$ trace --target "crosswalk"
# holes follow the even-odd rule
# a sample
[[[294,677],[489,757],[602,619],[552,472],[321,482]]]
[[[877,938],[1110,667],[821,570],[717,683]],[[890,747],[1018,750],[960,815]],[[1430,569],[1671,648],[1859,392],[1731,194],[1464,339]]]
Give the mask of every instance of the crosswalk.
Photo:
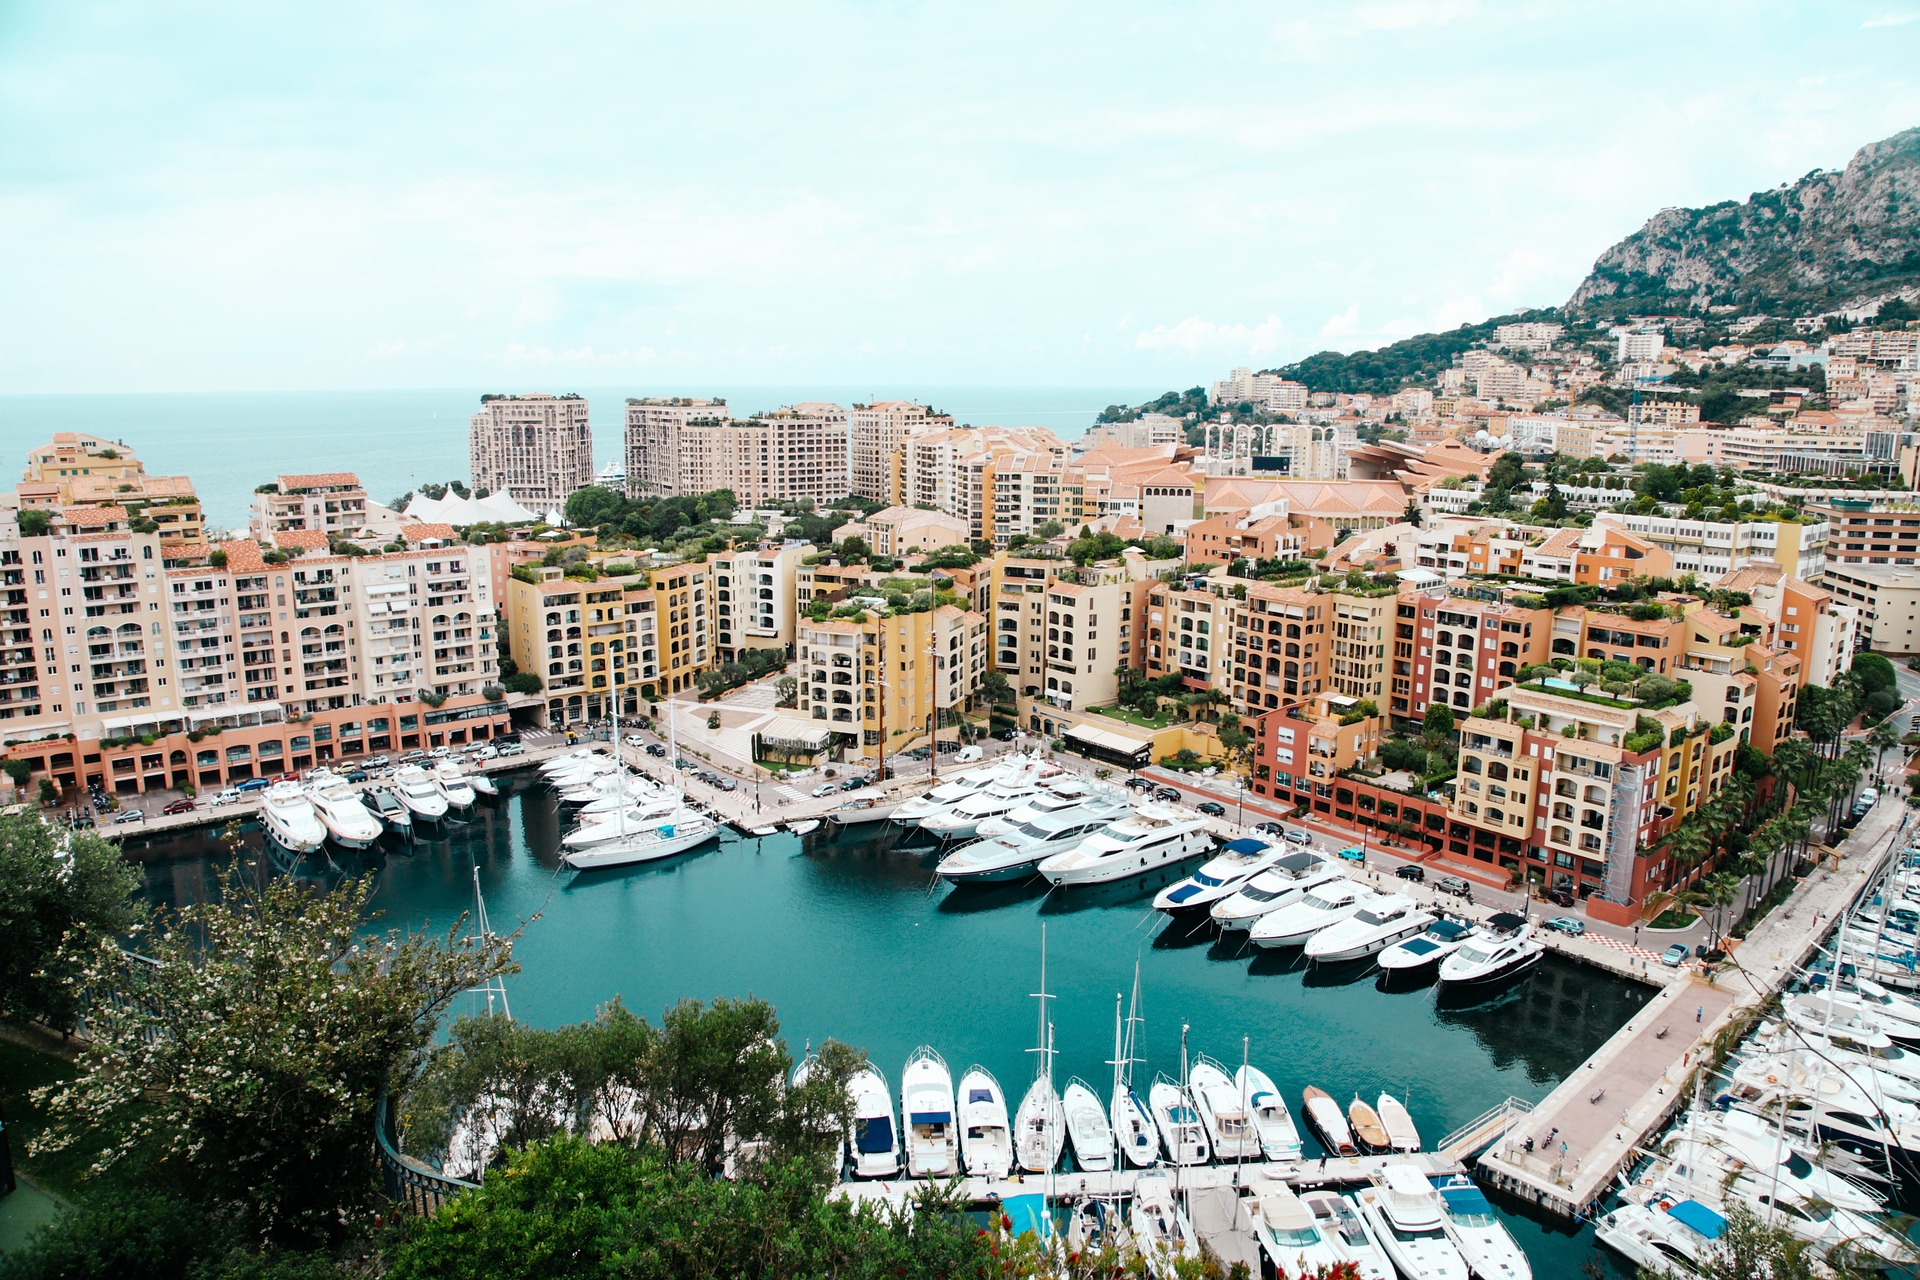
[[[778,784],[769,789],[769,793],[773,799],[780,803],[789,803],[805,799],[801,792],[786,784]]]

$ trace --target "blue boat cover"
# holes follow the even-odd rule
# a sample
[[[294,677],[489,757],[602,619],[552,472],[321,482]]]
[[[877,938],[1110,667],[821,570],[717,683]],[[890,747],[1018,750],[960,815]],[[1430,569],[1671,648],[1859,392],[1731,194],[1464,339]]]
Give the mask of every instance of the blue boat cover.
[[[890,1117],[872,1117],[859,1122],[859,1129],[856,1139],[857,1150],[864,1154],[882,1154],[892,1151],[895,1144]]]
[[[1456,939],[1468,932],[1471,926],[1452,920],[1441,919],[1434,922],[1428,929],[1429,933],[1449,941]]]
[[[1012,1222],[1014,1235],[1033,1233],[1044,1239],[1052,1235],[1052,1222],[1045,1210],[1045,1197],[1038,1194],[1024,1194],[1005,1198],[1002,1202],[1002,1210]]]
[[[947,1112],[924,1112],[922,1113],[912,1113],[910,1117],[910,1123],[916,1125],[947,1124],[951,1122],[951,1114]]]
[[[1171,891],[1168,896],[1168,901],[1176,903],[1183,902],[1199,893],[1202,888],[1201,884],[1189,883],[1180,886]]]
[[[1492,1207],[1478,1187],[1470,1184],[1464,1185],[1447,1185],[1440,1188],[1443,1198],[1450,1213],[1465,1216],[1491,1216]]]
[[[1266,842],[1249,837],[1242,837],[1227,843],[1224,847],[1225,852],[1239,854],[1254,854],[1264,851],[1270,847]]]
[[[1402,949],[1415,955],[1423,955],[1438,948],[1439,944],[1426,938],[1417,937],[1402,944]]]
[[[1666,1211],[1674,1218],[1709,1240],[1717,1239],[1726,1228],[1726,1219],[1715,1211],[1693,1200],[1685,1200],[1674,1204]]]
[[[968,1102],[992,1102],[992,1091],[983,1087],[969,1090]]]

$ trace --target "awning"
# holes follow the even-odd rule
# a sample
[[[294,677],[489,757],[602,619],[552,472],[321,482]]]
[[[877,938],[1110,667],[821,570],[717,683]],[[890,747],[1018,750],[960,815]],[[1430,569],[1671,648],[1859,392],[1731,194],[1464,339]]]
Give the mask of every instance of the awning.
[[[1065,736],[1095,748],[1129,757],[1146,756],[1152,751],[1150,742],[1107,730],[1085,725],[1075,725],[1068,729]]]
[[[1270,847],[1266,842],[1248,837],[1243,837],[1229,842],[1224,848],[1224,852],[1240,854],[1256,854],[1264,851]]]
[[[1669,1215],[1709,1240],[1717,1239],[1726,1228],[1726,1220],[1717,1212],[1693,1200],[1685,1200],[1672,1205],[1668,1210]]]

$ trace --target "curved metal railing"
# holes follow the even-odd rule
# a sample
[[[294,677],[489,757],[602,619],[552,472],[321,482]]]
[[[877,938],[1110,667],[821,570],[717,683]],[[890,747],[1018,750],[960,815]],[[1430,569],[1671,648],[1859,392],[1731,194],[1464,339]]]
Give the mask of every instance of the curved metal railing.
[[[375,1129],[384,1189],[389,1199],[403,1206],[408,1213],[423,1216],[434,1214],[451,1199],[466,1191],[475,1189],[477,1184],[445,1175],[405,1155],[399,1150],[397,1129],[388,1094],[383,1090],[376,1102]]]

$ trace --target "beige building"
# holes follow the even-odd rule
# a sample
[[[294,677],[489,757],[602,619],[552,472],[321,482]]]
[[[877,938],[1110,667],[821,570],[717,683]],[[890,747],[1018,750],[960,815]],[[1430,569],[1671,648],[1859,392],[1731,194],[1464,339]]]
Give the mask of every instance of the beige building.
[[[799,620],[796,645],[800,711],[829,730],[849,737],[858,756],[876,756],[884,742],[888,755],[926,734],[937,711],[944,725],[974,697],[987,666],[987,619],[980,614],[944,604],[931,610],[909,611],[863,607],[857,617]]]
[[[594,479],[592,440],[587,402],[577,395],[528,394],[482,397],[482,409],[471,418],[470,443],[471,482],[474,488],[503,493],[543,514],[563,508],[568,497],[577,489],[591,485]]]
[[[847,429],[844,419],[787,408],[744,419],[715,419],[691,422],[679,429],[676,455],[679,467],[671,493],[696,494],[729,489],[743,508],[802,499],[825,503],[847,496]]]
[[[681,433],[690,423],[711,424],[730,418],[726,400],[689,397],[628,398],[625,409],[624,440],[626,485],[629,496],[673,496],[684,492],[679,488]]]
[[[1176,562],[1150,560],[1134,548],[1117,559],[1075,569],[1069,561],[1002,553],[988,568],[990,661],[1020,695],[1043,699],[1057,707],[1077,711],[1112,704],[1118,695],[1118,666],[1141,666],[1138,637],[1147,592],[1160,573]]]
[[[273,483],[256,491],[248,531],[255,540],[271,543],[275,535],[295,531],[315,531],[331,537],[351,535],[366,527],[368,519],[368,499],[366,490],[353,472],[278,476]]]
[[[1858,648],[1893,655],[1920,654],[1920,568],[1908,565],[1833,564],[1829,565],[1823,585],[1838,602],[1850,605],[1859,610]]]
[[[906,401],[887,401],[854,406],[848,416],[850,438],[849,455],[851,494],[872,501],[894,503],[901,502],[899,459],[907,440],[921,433],[954,427],[953,419],[926,406]]]
[[[968,542],[969,528],[965,520],[942,512],[894,505],[838,527],[832,534],[836,544],[851,536],[864,539],[875,556],[897,557],[914,550],[931,551]]]
[[[722,552],[707,559],[712,581],[716,662],[732,661],[744,649],[790,649],[795,640],[799,562],[813,551],[809,544],[799,543],[784,546]]]
[[[57,432],[49,443],[29,452],[23,480],[14,492],[21,508],[48,510],[80,505],[112,505],[128,511],[130,524],[152,522],[169,556],[188,553],[206,540],[202,509],[189,477],[147,475],[143,464],[126,444],[79,433]]]

